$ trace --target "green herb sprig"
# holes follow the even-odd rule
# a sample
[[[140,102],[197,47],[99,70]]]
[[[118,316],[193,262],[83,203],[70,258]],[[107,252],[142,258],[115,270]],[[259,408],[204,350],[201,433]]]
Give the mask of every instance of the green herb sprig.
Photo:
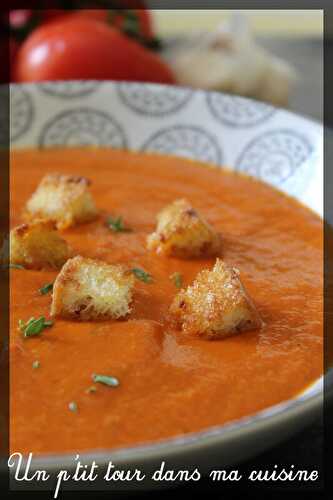
[[[9,264],[9,268],[14,269],[24,270],[25,269],[23,265],[11,263]]]
[[[92,376],[92,380],[96,383],[101,383],[108,386],[113,387],[118,387],[119,385],[119,380],[116,378],[112,376],[103,375],[99,374],[93,374]]]
[[[45,328],[49,328],[53,325],[53,321],[49,320],[46,320],[44,316],[39,317],[41,318],[35,319],[34,317],[30,318],[27,322],[22,321],[24,320],[19,320],[18,324],[19,328],[23,333],[24,337],[26,338],[39,335]]]
[[[53,283],[48,283],[44,285],[39,289],[39,293],[42,295],[45,295],[52,291],[53,291]]]
[[[78,406],[76,402],[75,401],[71,401],[68,405],[69,410],[73,412],[77,412],[78,408]]]
[[[140,268],[134,268],[130,271],[134,274],[136,278],[145,283],[152,283],[153,281],[153,279],[151,275],[147,272]]]
[[[130,232],[133,230],[125,225],[121,216],[114,218],[111,216],[107,217],[106,226],[114,232]]]
[[[181,288],[183,283],[183,278],[181,274],[182,273],[176,272],[170,275],[170,279],[173,281],[176,288]]]

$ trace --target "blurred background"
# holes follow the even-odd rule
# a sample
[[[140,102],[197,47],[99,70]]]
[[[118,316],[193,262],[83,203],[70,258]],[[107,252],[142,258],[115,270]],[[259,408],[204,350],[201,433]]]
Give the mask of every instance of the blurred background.
[[[301,37],[321,37],[323,30],[323,14],[322,10],[293,10],[245,10],[241,11],[247,16],[250,22],[251,26],[259,35],[280,37]],[[153,16],[157,31],[163,36],[170,36],[179,35],[197,30],[214,30],[222,20],[226,20],[237,11],[223,10],[215,10],[157,10],[153,11]]]
[[[226,23],[234,16],[240,14],[247,18],[250,27],[258,43],[272,54],[282,58],[289,63],[296,73],[296,82],[290,86],[286,107],[297,112],[314,118],[319,121],[323,121],[323,48],[324,16],[322,10],[245,10],[241,11],[221,10],[181,10],[177,11],[165,10],[154,10],[153,17],[157,32],[168,42],[170,47],[175,47],[179,46],[192,36],[200,36],[202,32],[214,32],[221,24]]]
[[[97,79],[154,82],[220,91],[253,98],[292,110],[320,121],[323,119],[323,10],[171,10],[154,10],[149,8],[149,1],[137,0],[71,0],[53,0],[45,4],[53,8],[12,10],[7,20],[2,19],[2,27],[10,33],[10,75],[0,75],[2,80],[17,82]]]

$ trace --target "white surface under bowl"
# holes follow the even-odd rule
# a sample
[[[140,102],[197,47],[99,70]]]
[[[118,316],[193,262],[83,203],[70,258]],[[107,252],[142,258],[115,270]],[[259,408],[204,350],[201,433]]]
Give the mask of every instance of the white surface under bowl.
[[[58,146],[96,145],[180,155],[229,167],[248,173],[294,196],[322,216],[323,209],[323,129],[321,125],[291,113],[251,100],[219,93],[191,90],[186,88],[157,85],[86,81],[17,85],[10,86],[10,135],[12,148],[29,147],[33,146],[43,148]],[[269,447],[310,423],[322,410],[322,378],[299,396],[253,415],[231,423],[158,443],[113,451],[101,450],[80,455],[83,461],[95,460],[100,466],[111,460],[120,466],[145,469],[157,466],[165,459],[170,467],[192,465],[211,468],[215,465],[222,467],[245,459]],[[73,468],[73,454],[34,457],[33,468]]]

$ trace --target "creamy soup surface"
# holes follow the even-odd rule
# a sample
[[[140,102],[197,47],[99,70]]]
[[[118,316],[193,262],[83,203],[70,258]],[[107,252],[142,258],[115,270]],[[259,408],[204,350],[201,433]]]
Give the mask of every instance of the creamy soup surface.
[[[241,175],[179,158],[103,149],[83,149],[34,150],[14,151],[11,156],[11,227],[21,223],[24,205],[45,173],[58,172],[85,176],[92,180],[91,192],[102,215],[95,221],[62,231],[62,235],[78,254],[112,263],[122,263],[147,270],[155,280],[150,284],[136,280],[132,314],[122,321],[84,322],[58,320],[39,336],[25,339],[18,327],[19,319],[26,321],[31,317],[49,316],[51,294],[41,295],[38,290],[44,285],[55,280],[57,271],[11,270],[10,395],[10,451],[45,453],[121,447],[154,441],[222,424],[246,416],[295,396],[323,373],[322,285],[323,237],[321,220],[306,208],[264,184]],[[222,259],[240,270],[243,282],[254,301],[265,323],[262,329],[214,341],[187,336],[173,327],[168,316],[168,308],[177,290],[169,275],[180,271],[184,286],[189,285],[201,269],[213,267],[215,259],[184,260],[156,255],[146,250],[146,236],[155,229],[157,213],[167,204],[184,196],[223,236]],[[96,392],[88,392],[94,373],[113,375],[121,383],[116,389],[98,383]],[[114,233],[104,225],[107,215],[121,216],[132,232]],[[69,410],[69,402],[76,402],[77,411]],[[31,366],[37,359],[39,368]]]

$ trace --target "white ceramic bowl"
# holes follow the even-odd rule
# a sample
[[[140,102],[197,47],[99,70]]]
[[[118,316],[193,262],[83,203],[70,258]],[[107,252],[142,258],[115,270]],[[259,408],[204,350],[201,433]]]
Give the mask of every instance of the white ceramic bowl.
[[[181,155],[230,167],[250,174],[294,196],[322,216],[323,209],[323,129],[321,125],[286,111],[251,100],[219,93],[191,90],[186,88],[145,84],[84,81],[18,85],[13,85],[10,90],[10,135],[12,148],[31,146],[43,148],[57,146],[95,145],[154,151],[169,154]],[[165,459],[169,467],[196,465],[203,470],[216,466],[223,467],[245,459],[269,447],[310,423],[322,410],[322,378],[301,395],[283,403],[229,424],[182,437],[170,439],[158,443],[113,451],[101,450],[81,455],[83,461],[95,460],[101,465],[112,459],[118,466],[146,469],[157,466]],[[42,467],[56,470],[59,466],[72,469],[74,456],[67,454],[34,458],[34,468]]]

